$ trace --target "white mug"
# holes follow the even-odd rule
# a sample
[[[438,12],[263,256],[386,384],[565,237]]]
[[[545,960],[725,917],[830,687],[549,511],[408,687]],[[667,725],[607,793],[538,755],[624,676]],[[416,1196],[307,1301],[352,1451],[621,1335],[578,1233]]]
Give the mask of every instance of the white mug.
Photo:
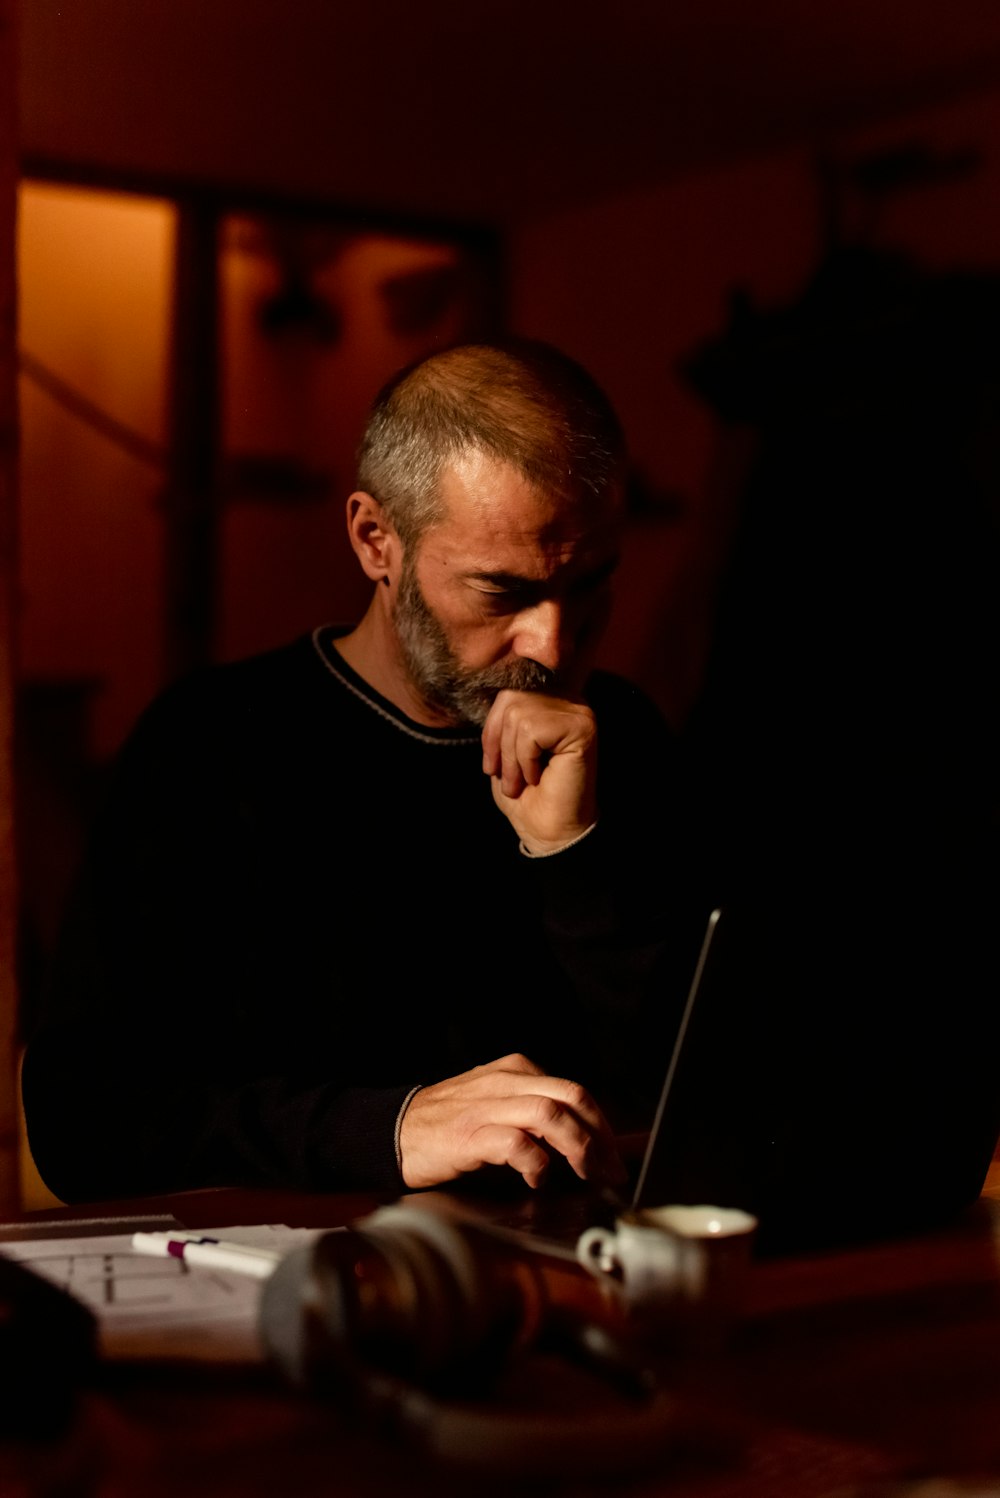
[[[671,1329],[680,1333],[700,1333],[714,1338],[724,1331],[738,1310],[758,1220],[740,1209],[706,1205],[675,1205],[639,1210],[618,1218],[614,1228],[592,1227],[579,1236],[576,1252],[579,1262],[591,1275],[607,1284],[640,1330],[658,1333]]]

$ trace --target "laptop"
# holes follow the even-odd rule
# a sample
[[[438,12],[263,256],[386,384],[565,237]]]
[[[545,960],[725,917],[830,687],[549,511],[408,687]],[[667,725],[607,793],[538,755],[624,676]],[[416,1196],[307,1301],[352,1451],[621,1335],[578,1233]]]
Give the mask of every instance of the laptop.
[[[757,1253],[764,1256],[836,1247],[927,1230],[955,1219],[980,1193],[1000,1132],[1000,1092],[992,1080],[996,1019],[971,996],[966,1006],[953,993],[938,1012],[914,1008],[905,984],[893,985],[876,965],[845,992],[838,964],[827,953],[825,924],[801,916],[791,931],[771,915],[718,909],[711,910],[644,1151],[627,1186],[618,1193],[544,1188],[496,1203],[462,1196],[489,1230],[529,1238],[534,1249],[567,1257],[584,1227],[642,1207],[679,1203],[743,1208],[759,1218]]]

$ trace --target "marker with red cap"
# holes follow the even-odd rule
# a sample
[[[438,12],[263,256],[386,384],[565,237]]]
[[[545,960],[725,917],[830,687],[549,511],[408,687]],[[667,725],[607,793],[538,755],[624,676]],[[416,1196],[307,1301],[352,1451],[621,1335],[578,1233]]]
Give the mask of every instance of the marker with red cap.
[[[265,1278],[273,1271],[282,1256],[276,1251],[242,1245],[195,1233],[171,1232],[136,1232],[132,1238],[132,1247],[137,1252],[156,1256],[176,1258],[191,1266],[219,1269]]]

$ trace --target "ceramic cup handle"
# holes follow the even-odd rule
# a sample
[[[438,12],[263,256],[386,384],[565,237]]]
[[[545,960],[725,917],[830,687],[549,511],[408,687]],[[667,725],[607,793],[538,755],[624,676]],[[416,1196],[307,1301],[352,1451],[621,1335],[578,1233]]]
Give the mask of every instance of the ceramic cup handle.
[[[579,1238],[576,1247],[577,1258],[581,1265],[593,1275],[600,1277],[616,1272],[620,1267],[617,1255],[617,1240],[614,1232],[602,1227],[596,1226],[584,1231]]]

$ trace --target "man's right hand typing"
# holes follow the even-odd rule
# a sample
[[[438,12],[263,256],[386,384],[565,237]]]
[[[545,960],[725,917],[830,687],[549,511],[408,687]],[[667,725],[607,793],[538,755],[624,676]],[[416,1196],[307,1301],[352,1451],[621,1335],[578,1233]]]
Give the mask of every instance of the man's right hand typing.
[[[549,1076],[523,1055],[514,1054],[416,1091],[404,1115],[400,1133],[401,1170],[405,1184],[414,1190],[439,1185],[486,1165],[510,1165],[534,1189],[544,1179],[553,1152],[563,1156],[580,1179],[606,1184],[620,1184],[626,1177],[608,1124],[593,1098],[577,1083]]]

